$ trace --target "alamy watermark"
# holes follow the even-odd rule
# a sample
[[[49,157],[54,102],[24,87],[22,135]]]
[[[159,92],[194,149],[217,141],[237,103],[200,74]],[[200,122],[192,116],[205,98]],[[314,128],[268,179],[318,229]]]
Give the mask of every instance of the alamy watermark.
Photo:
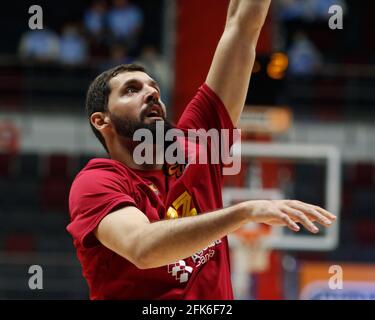
[[[343,28],[343,15],[344,11],[342,6],[340,5],[333,5],[329,8],[328,13],[332,15],[329,19],[328,25],[331,30],[335,30],[337,29],[342,30]]]
[[[29,7],[28,13],[31,14],[30,19],[29,17],[28,25],[31,30],[42,29],[43,29],[43,10],[41,6],[37,5],[33,5]]]
[[[28,282],[29,289],[34,290],[42,290],[43,288],[43,270],[41,266],[39,265],[31,265],[28,270],[28,273],[32,275],[29,279]]]
[[[328,274],[333,274],[330,278],[328,282],[328,285],[331,290],[342,290],[343,288],[343,270],[341,266],[337,265],[331,265],[328,271],[330,273]]]
[[[177,163],[186,165],[193,164],[223,164],[223,175],[235,175],[239,173],[241,169],[241,161],[240,156],[241,148],[240,129],[235,129],[231,130],[227,129],[209,129],[208,131],[204,129],[189,129],[184,131],[180,129],[174,128],[170,129],[165,132],[163,121],[157,121],[155,132],[145,128],[136,130],[133,136],[133,141],[140,142],[134,149],[133,154],[133,158],[136,164],[140,165],[165,164],[163,163],[173,164]],[[235,141],[236,150],[234,152],[230,145]]]

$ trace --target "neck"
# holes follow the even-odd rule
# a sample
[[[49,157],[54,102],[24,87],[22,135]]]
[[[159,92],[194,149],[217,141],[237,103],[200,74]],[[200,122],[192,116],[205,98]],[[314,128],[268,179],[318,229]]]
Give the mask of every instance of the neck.
[[[164,151],[163,148],[157,148],[154,144],[153,149],[153,163],[148,163],[138,164],[134,159],[134,150],[139,143],[127,139],[123,141],[117,141],[109,148],[109,152],[110,158],[121,162],[127,166],[132,169],[143,170],[162,170],[163,165],[160,161],[156,161],[156,159],[164,159],[163,156]]]

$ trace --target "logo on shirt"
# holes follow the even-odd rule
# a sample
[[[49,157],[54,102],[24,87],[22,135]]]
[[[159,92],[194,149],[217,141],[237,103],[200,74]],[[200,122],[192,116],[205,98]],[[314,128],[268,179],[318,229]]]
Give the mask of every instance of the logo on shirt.
[[[188,281],[189,275],[192,273],[193,269],[192,267],[188,266],[186,266],[186,262],[183,260],[179,260],[179,261],[173,264],[168,265],[168,273],[171,273],[173,277],[174,276],[177,281],[178,279],[180,283],[184,283]]]
[[[168,209],[166,214],[168,219],[174,219],[180,217],[194,216],[197,215],[197,211],[193,204],[192,197],[186,190],[185,192],[180,195],[172,204]]]
[[[196,253],[191,257],[194,262],[196,267],[198,267],[206,263],[215,255],[216,251],[216,245],[218,245],[222,243],[221,239],[217,240],[207,247],[200,251]]]
[[[178,262],[171,264],[167,266],[168,273],[175,277],[180,283],[184,283],[188,281],[190,275],[194,270],[192,266],[187,266],[185,260],[179,260]],[[216,246],[221,244],[223,242],[219,239],[217,240],[207,247],[191,256],[192,260],[195,264],[194,268],[197,268],[205,264],[215,255],[216,251]]]

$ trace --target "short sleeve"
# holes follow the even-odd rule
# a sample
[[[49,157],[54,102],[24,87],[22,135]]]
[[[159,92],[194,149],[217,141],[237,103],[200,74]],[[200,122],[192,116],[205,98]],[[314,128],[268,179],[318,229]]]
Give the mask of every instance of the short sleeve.
[[[69,206],[71,218],[71,222],[67,227],[68,232],[72,235],[75,241],[77,241],[86,248],[96,246],[99,242],[94,235],[93,231],[104,217],[116,209],[128,206],[136,206],[135,200],[131,197],[129,187],[123,182],[124,178],[119,179],[118,173],[102,170],[89,170],[83,172],[76,178],[71,187],[69,199]]]
[[[208,130],[213,128],[218,129],[227,129],[231,130],[235,129],[232,121],[225,106],[221,100],[213,90],[205,83],[198,89],[198,91],[194,97],[187,106],[178,123],[178,127],[186,129],[203,129]]]
[[[240,139],[240,129],[235,128],[227,110],[224,104],[218,95],[205,83],[198,89],[198,91],[194,97],[187,106],[178,123],[178,127],[187,130],[191,129],[196,130],[204,129],[207,133],[212,129],[219,131],[218,132],[219,141],[212,141],[212,147],[215,150],[220,150],[220,160],[221,162],[224,158],[227,163],[231,161],[230,155],[232,144]]]

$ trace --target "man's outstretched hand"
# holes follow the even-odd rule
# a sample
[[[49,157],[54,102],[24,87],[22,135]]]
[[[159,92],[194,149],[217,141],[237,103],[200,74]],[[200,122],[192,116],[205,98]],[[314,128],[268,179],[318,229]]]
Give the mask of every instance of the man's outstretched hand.
[[[336,219],[336,216],[320,207],[295,200],[273,200],[269,201],[265,200],[261,200],[257,201],[249,201],[244,203],[248,210],[251,222],[264,223],[269,225],[286,226],[294,231],[299,231],[300,229],[297,223],[301,224],[308,230],[313,233],[317,233],[319,230],[313,222],[316,222],[326,227],[330,227]]]

